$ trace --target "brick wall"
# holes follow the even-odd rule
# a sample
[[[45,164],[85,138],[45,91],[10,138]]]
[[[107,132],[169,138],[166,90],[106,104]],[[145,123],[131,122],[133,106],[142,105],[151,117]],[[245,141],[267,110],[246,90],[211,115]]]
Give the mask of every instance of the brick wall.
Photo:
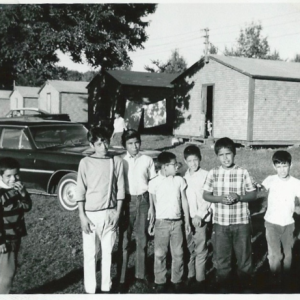
[[[62,93],[61,96],[61,113],[68,113],[70,117],[71,121],[86,123],[88,122],[88,94],[78,94],[66,93]]]
[[[213,94],[213,136],[217,138],[227,136],[233,139],[243,140],[247,139],[248,104],[249,84],[249,77],[231,69],[211,59],[209,63],[204,65],[191,77],[186,76],[185,79],[187,84],[195,83],[186,96],[189,108],[182,111],[184,123],[178,125],[174,130],[174,135],[179,135],[194,136],[198,137],[204,134],[205,126],[204,128],[205,116],[202,111],[203,109],[201,97],[202,89],[202,85],[214,85]]]
[[[296,140],[300,141],[300,83],[298,82],[277,81],[265,80],[261,80],[255,79],[255,91],[254,114],[253,137],[254,140],[280,141]]]

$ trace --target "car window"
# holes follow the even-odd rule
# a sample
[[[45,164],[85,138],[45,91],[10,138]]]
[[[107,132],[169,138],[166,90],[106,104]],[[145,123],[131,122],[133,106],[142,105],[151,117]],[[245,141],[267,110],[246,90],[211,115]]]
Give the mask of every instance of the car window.
[[[10,129],[6,128],[4,129],[3,129],[1,137],[1,143],[0,147],[4,149],[21,149],[21,143],[20,145],[21,139],[21,135],[23,134],[23,130],[21,129]]]
[[[87,137],[87,129],[81,125],[67,126],[62,125],[58,126],[50,126],[32,127],[31,132],[37,147],[41,149],[41,148],[45,148],[57,146],[68,145],[83,145],[88,144]]]

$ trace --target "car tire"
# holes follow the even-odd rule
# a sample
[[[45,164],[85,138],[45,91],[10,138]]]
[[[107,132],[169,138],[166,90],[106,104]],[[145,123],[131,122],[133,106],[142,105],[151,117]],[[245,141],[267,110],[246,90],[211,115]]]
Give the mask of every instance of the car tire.
[[[59,205],[62,210],[66,211],[71,211],[76,210],[78,206],[76,201],[75,200],[75,191],[77,184],[77,173],[69,173],[61,178],[58,185],[58,189],[57,196]]]

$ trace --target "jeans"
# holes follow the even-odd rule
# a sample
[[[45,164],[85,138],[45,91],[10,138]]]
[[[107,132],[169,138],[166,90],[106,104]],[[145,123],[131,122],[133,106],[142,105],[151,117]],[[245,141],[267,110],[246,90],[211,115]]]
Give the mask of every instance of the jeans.
[[[273,224],[266,221],[265,220],[266,236],[268,247],[268,258],[271,272],[278,275],[281,271],[281,264],[283,258],[283,270],[285,274],[289,273],[291,267],[292,257],[292,249],[294,241],[293,237],[293,233],[295,228],[295,223],[284,226]],[[281,250],[282,245],[283,254]]]
[[[190,255],[188,266],[188,278],[196,276],[196,280],[199,282],[205,280],[205,266],[207,258],[208,251],[206,242],[207,224],[205,224],[201,227],[196,227],[194,232],[187,235],[187,245]]]
[[[112,229],[112,225],[108,225],[109,215],[116,213],[116,211],[110,210],[102,210],[104,211],[90,212],[85,213],[95,226],[92,230],[92,233],[87,234],[82,231],[83,239],[84,269],[84,284],[86,293],[94,294],[96,291],[96,269],[97,255],[99,251],[99,244],[101,244],[102,255],[101,264],[101,291],[110,291],[111,285],[111,270],[112,252],[113,248],[116,238],[116,231]]]
[[[147,192],[141,195],[135,196],[127,195],[123,205],[123,210],[122,214],[120,218],[119,233],[119,246],[118,246],[120,255],[119,268],[121,268],[120,275],[120,283],[124,283],[125,281],[129,255],[129,248],[133,230],[133,228],[135,233],[136,247],[135,270],[135,277],[141,279],[145,279],[146,250],[147,242],[147,231],[148,219],[147,221],[149,206],[149,193]]]
[[[174,221],[163,219],[156,219],[155,223],[154,246],[154,266],[155,284],[166,284],[166,275],[167,271],[166,266],[166,258],[169,246],[170,245],[172,259],[171,274],[171,281],[175,284],[181,282],[183,273],[183,220],[178,220]]]
[[[234,252],[237,262],[237,272],[242,284],[247,285],[251,279],[252,271],[252,261],[251,232],[251,228],[250,224],[237,224],[225,226],[223,225],[215,224],[213,225],[214,245],[214,263],[217,269],[217,279],[221,286],[222,284],[227,285],[230,278],[230,274],[232,270],[232,255]]]

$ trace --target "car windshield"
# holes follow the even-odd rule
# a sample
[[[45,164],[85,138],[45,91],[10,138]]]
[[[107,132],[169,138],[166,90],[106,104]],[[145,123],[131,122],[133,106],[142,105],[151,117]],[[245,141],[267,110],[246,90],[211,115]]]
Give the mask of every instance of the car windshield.
[[[37,148],[41,149],[53,147],[78,146],[81,145],[88,145],[87,136],[87,130],[84,126],[79,124],[73,125],[57,125],[33,127],[30,128],[31,132]]]

